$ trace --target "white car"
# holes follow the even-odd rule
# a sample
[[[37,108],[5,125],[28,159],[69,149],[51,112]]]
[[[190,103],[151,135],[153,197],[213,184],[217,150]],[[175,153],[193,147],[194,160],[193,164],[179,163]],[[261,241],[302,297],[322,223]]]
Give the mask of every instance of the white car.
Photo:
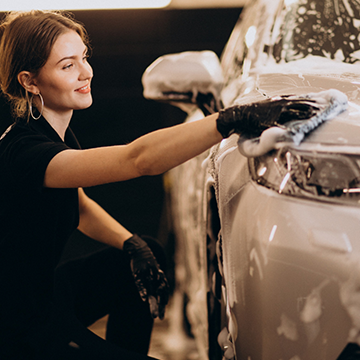
[[[333,360],[360,359],[360,2],[356,0],[251,0],[243,12],[227,44],[220,61],[212,52],[191,52],[164,56],[151,65],[143,75],[144,93],[147,98],[171,102],[188,112],[187,121],[194,121],[219,108],[266,99],[278,95],[302,95],[332,89],[340,90],[348,99],[347,109],[310,132],[300,144],[289,141],[275,149],[258,156],[245,156],[239,151],[238,136],[234,134],[209,151],[170,172],[173,217],[177,239],[177,258],[178,280],[187,297],[187,315],[202,359],[273,360]]]

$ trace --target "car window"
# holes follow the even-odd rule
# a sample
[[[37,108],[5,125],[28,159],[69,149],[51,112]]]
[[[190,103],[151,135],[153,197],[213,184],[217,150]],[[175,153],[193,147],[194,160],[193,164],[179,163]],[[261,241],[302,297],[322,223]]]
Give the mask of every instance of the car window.
[[[329,1],[299,0],[285,0],[280,16],[279,27],[274,29],[273,38],[277,38],[276,39],[272,48],[272,53],[277,63],[283,61],[288,62],[304,58],[309,55],[326,57],[326,58],[348,63],[353,63],[360,60],[359,28],[360,24],[360,4],[358,0]]]
[[[265,29],[266,7],[263,1],[259,0],[253,0],[246,8],[241,15],[239,20],[234,29],[226,46],[221,59],[224,75],[225,85],[242,75],[247,73],[262,51],[261,47],[263,44],[263,34]]]
[[[252,0],[243,12],[233,31],[222,56],[222,62],[225,86],[235,79],[245,78],[251,69],[256,66],[276,63],[289,62],[305,58],[309,55],[323,57],[337,61],[348,63],[354,63],[360,60],[360,0],[345,0],[341,1],[327,0],[322,1],[308,0],[276,0],[270,1]]]

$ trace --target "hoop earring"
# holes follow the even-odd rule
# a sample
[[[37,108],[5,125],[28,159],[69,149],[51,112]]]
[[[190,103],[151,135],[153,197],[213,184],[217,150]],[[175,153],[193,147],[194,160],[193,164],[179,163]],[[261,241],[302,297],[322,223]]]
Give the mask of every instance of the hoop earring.
[[[39,94],[36,94],[40,97],[42,108],[41,106],[41,110],[40,113],[38,117],[35,117],[33,113],[32,108],[33,96],[35,95],[32,95],[30,100],[29,103],[29,108],[31,117],[35,120],[41,119],[40,118],[42,115],[43,110],[44,106],[44,101],[42,96],[39,92]]]

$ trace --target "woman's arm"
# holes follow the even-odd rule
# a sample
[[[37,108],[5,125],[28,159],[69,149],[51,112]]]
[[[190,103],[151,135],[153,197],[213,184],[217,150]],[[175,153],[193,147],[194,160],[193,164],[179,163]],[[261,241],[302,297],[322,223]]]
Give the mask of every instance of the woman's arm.
[[[160,268],[156,259],[145,241],[138,236],[131,233],[127,230],[114,219],[96,203],[85,194],[82,188],[79,188],[79,201],[80,221],[77,229],[93,239],[123,250],[129,256],[130,264],[130,268],[134,277],[135,284],[143,301],[148,301],[153,318],[160,317],[161,320],[164,317],[165,307],[168,301],[168,287],[166,278],[163,272]]]
[[[80,220],[78,228],[81,232],[93,239],[111,246],[122,249],[124,241],[128,240],[133,234],[126,229],[113,218],[100,206],[86,195],[83,189],[79,188],[79,204]]]
[[[213,114],[203,119],[155,131],[141,137],[127,145],[104,147],[85,150],[68,150],[58,153],[50,162],[45,173],[44,186],[49,187],[67,188],[72,187],[85,187],[130,179],[145,175],[153,175],[160,174],[200,154],[212,146],[221,141],[222,137],[217,129],[216,122],[218,114]]]

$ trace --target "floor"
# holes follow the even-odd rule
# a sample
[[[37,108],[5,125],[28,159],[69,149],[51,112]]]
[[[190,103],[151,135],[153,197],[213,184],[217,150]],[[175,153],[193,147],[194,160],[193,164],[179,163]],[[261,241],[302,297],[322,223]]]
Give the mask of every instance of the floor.
[[[166,320],[159,320],[155,321],[155,324],[151,343],[149,352],[149,356],[164,360],[199,360],[199,357],[194,340],[184,335],[174,332],[169,331],[169,321],[165,319]]]
[[[149,353],[148,355],[155,358],[163,360],[200,360],[199,355],[196,349],[195,341],[184,333],[180,326],[177,325],[178,322],[175,318],[174,313],[170,308],[167,312],[164,320],[156,319],[154,325]],[[101,319],[90,327],[91,330],[101,337],[105,337],[105,327],[107,319],[106,317]]]

